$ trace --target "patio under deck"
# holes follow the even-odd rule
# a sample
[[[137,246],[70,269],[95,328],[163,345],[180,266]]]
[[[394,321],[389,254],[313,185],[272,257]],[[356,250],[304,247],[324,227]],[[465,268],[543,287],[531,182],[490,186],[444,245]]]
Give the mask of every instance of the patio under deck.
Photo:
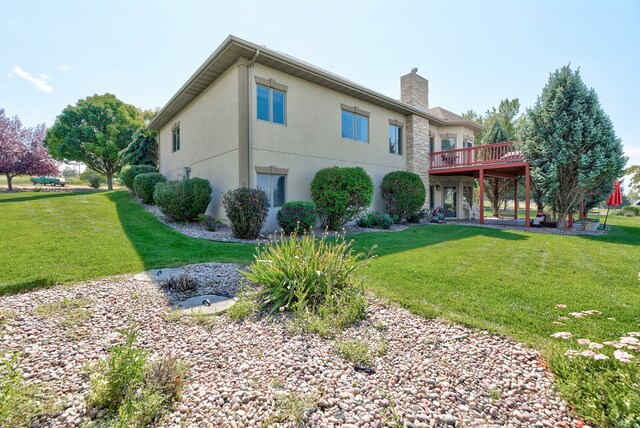
[[[484,211],[484,178],[489,177],[496,177],[513,180],[514,186],[515,199],[517,202],[518,188],[518,177],[525,176],[525,218],[524,227],[530,227],[530,164],[522,157],[522,143],[518,141],[510,141],[501,143],[430,153],[430,175],[443,176],[466,176],[473,177],[479,180],[480,203],[480,224],[485,224]],[[514,220],[517,220],[518,212],[514,209]]]

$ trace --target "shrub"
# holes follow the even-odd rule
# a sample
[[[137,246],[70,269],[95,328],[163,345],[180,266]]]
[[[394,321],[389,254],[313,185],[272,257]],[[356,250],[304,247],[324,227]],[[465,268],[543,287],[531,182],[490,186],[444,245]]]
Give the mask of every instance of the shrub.
[[[313,202],[303,201],[292,201],[284,204],[278,212],[276,217],[279,225],[286,234],[297,233],[301,233],[314,227],[317,219],[317,207]]]
[[[416,223],[414,224],[420,223],[427,219],[431,211],[425,208],[423,208],[414,214],[407,217],[406,220],[409,223]]]
[[[203,215],[199,215],[199,217],[201,222],[208,231],[216,231],[218,227],[222,224],[222,222],[209,215]]]
[[[90,187],[95,189],[99,188],[101,184],[106,183],[106,177],[102,174],[98,172],[91,169],[87,168],[79,176],[80,180],[87,182]]]
[[[154,202],[153,195],[156,184],[162,182],[166,181],[165,177],[161,174],[156,172],[149,173],[142,173],[137,175],[134,180],[134,189],[136,196],[140,198],[144,203],[149,204],[153,204]]]
[[[353,339],[349,340],[345,340],[336,342],[336,348],[337,350],[343,358],[356,364],[361,364],[366,366],[370,366],[372,362],[372,354],[366,342],[360,339]]]
[[[389,229],[394,222],[390,215],[384,213],[368,212],[359,217],[356,222],[357,226],[365,228],[385,229]]]
[[[119,177],[121,183],[131,190],[134,190],[134,180],[136,176],[140,174],[147,173],[157,172],[156,166],[148,165],[127,165],[122,168]]]
[[[422,207],[426,198],[426,189],[420,177],[415,173],[404,171],[395,171],[385,175],[381,183],[380,190],[385,207],[385,212],[397,221],[402,221],[416,214]]]
[[[174,221],[189,221],[195,219],[205,212],[211,200],[211,195],[212,189],[208,180],[197,178],[191,178],[178,181],[164,182],[158,183],[155,188],[153,196],[154,201],[162,212]]]
[[[362,167],[329,167],[317,172],[311,184],[311,196],[317,207],[320,220],[323,226],[337,231],[346,223],[356,218],[361,211],[370,205],[372,199],[374,186],[370,177]]]
[[[637,216],[640,216],[640,206],[626,206],[622,208],[622,210],[632,212]],[[627,215],[626,212],[625,215]]]
[[[193,291],[197,289],[198,283],[195,279],[188,275],[189,274],[183,273],[185,274],[175,276],[171,276],[162,282],[161,286],[166,289],[174,291]]]
[[[262,307],[272,312],[279,310],[301,310],[315,312],[321,305],[339,301],[341,296],[355,290],[359,293],[362,288],[361,280],[356,274],[357,270],[367,264],[370,254],[356,253],[352,247],[352,242],[347,242],[342,234],[334,239],[328,239],[326,234],[319,238],[312,234],[306,233],[299,237],[295,234],[291,235],[289,240],[283,231],[280,235],[258,249],[255,258],[248,271],[242,273],[248,280],[263,287],[261,298]]]
[[[149,361],[147,352],[136,346],[137,332],[133,327],[121,332],[125,335],[125,344],[110,347],[108,358],[97,363],[91,367],[91,387],[87,399],[88,407],[106,411],[105,417],[111,420],[113,426],[145,427],[157,420],[159,416],[167,411],[179,397],[184,376],[184,367],[176,358],[170,357]]]
[[[266,220],[268,213],[268,198],[265,192],[261,190],[243,187],[226,192],[223,196],[223,204],[228,218],[231,224],[231,228],[234,236],[243,239],[253,239],[257,238]]]

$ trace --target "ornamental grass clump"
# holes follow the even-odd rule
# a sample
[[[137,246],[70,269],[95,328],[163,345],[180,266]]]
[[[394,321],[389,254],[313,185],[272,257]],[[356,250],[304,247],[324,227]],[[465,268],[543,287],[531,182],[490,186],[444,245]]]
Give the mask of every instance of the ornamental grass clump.
[[[319,238],[310,233],[286,236],[283,232],[265,245],[257,249],[255,260],[244,275],[248,280],[262,288],[260,299],[263,308],[272,313],[276,311],[293,311],[298,317],[321,317],[326,320],[332,320],[333,326],[340,327],[336,322],[343,326],[364,317],[364,289],[357,271],[366,265],[372,256],[373,249],[366,253],[357,252],[352,248],[353,243],[346,241],[344,235],[329,236],[325,233]]]

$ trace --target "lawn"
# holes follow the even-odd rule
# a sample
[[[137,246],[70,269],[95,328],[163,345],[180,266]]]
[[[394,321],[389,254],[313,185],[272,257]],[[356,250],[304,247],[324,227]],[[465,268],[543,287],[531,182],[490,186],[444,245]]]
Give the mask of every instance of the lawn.
[[[208,261],[249,263],[255,246],[244,244],[228,244],[190,238],[180,234],[159,222],[154,216],[146,211],[126,191],[55,193],[0,193],[0,246],[3,250],[0,266],[0,295],[45,285],[140,271],[153,268],[166,267]]]
[[[401,304],[413,312],[426,317],[442,317],[455,322],[508,335],[544,351],[551,358],[552,368],[565,370],[558,376],[561,389],[582,416],[601,425],[616,425],[603,417],[598,409],[621,405],[620,414],[631,417],[639,412],[626,408],[640,405],[640,396],[631,370],[611,361],[609,370],[564,364],[554,353],[576,343],[549,338],[556,331],[570,331],[576,337],[596,341],[615,340],[629,332],[640,330],[640,218],[610,216],[611,233],[603,236],[574,236],[523,232],[469,226],[435,225],[411,228],[402,232],[381,232],[353,236],[355,248],[362,250],[377,245],[377,257],[364,272],[367,287],[379,295]],[[70,193],[0,193],[0,244],[3,250],[0,266],[0,295],[42,286],[164,267],[209,261],[249,263],[254,252],[254,245],[221,243],[186,237],[165,226],[143,208],[125,191]],[[596,309],[603,313],[562,320],[563,315]],[[605,393],[606,388],[619,388]]]

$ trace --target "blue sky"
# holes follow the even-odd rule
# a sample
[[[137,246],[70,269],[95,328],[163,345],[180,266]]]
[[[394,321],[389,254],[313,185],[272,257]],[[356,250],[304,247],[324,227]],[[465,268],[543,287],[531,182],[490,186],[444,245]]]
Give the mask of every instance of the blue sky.
[[[519,98],[523,107],[532,107],[552,71],[568,63],[579,69],[586,84],[598,92],[602,106],[611,118],[631,163],[640,164],[640,140],[637,127],[640,97],[640,0],[588,1],[354,1],[228,2],[202,1],[23,1],[5,2],[0,19],[0,36],[3,41],[0,58],[0,105],[10,116],[18,115],[29,127],[42,122],[51,125],[64,107],[90,95],[111,92],[124,101],[145,109],[161,107],[229,34],[284,52],[386,94],[399,99],[399,77],[415,66],[430,82],[430,104],[461,113],[470,108],[482,113],[505,98]]]

